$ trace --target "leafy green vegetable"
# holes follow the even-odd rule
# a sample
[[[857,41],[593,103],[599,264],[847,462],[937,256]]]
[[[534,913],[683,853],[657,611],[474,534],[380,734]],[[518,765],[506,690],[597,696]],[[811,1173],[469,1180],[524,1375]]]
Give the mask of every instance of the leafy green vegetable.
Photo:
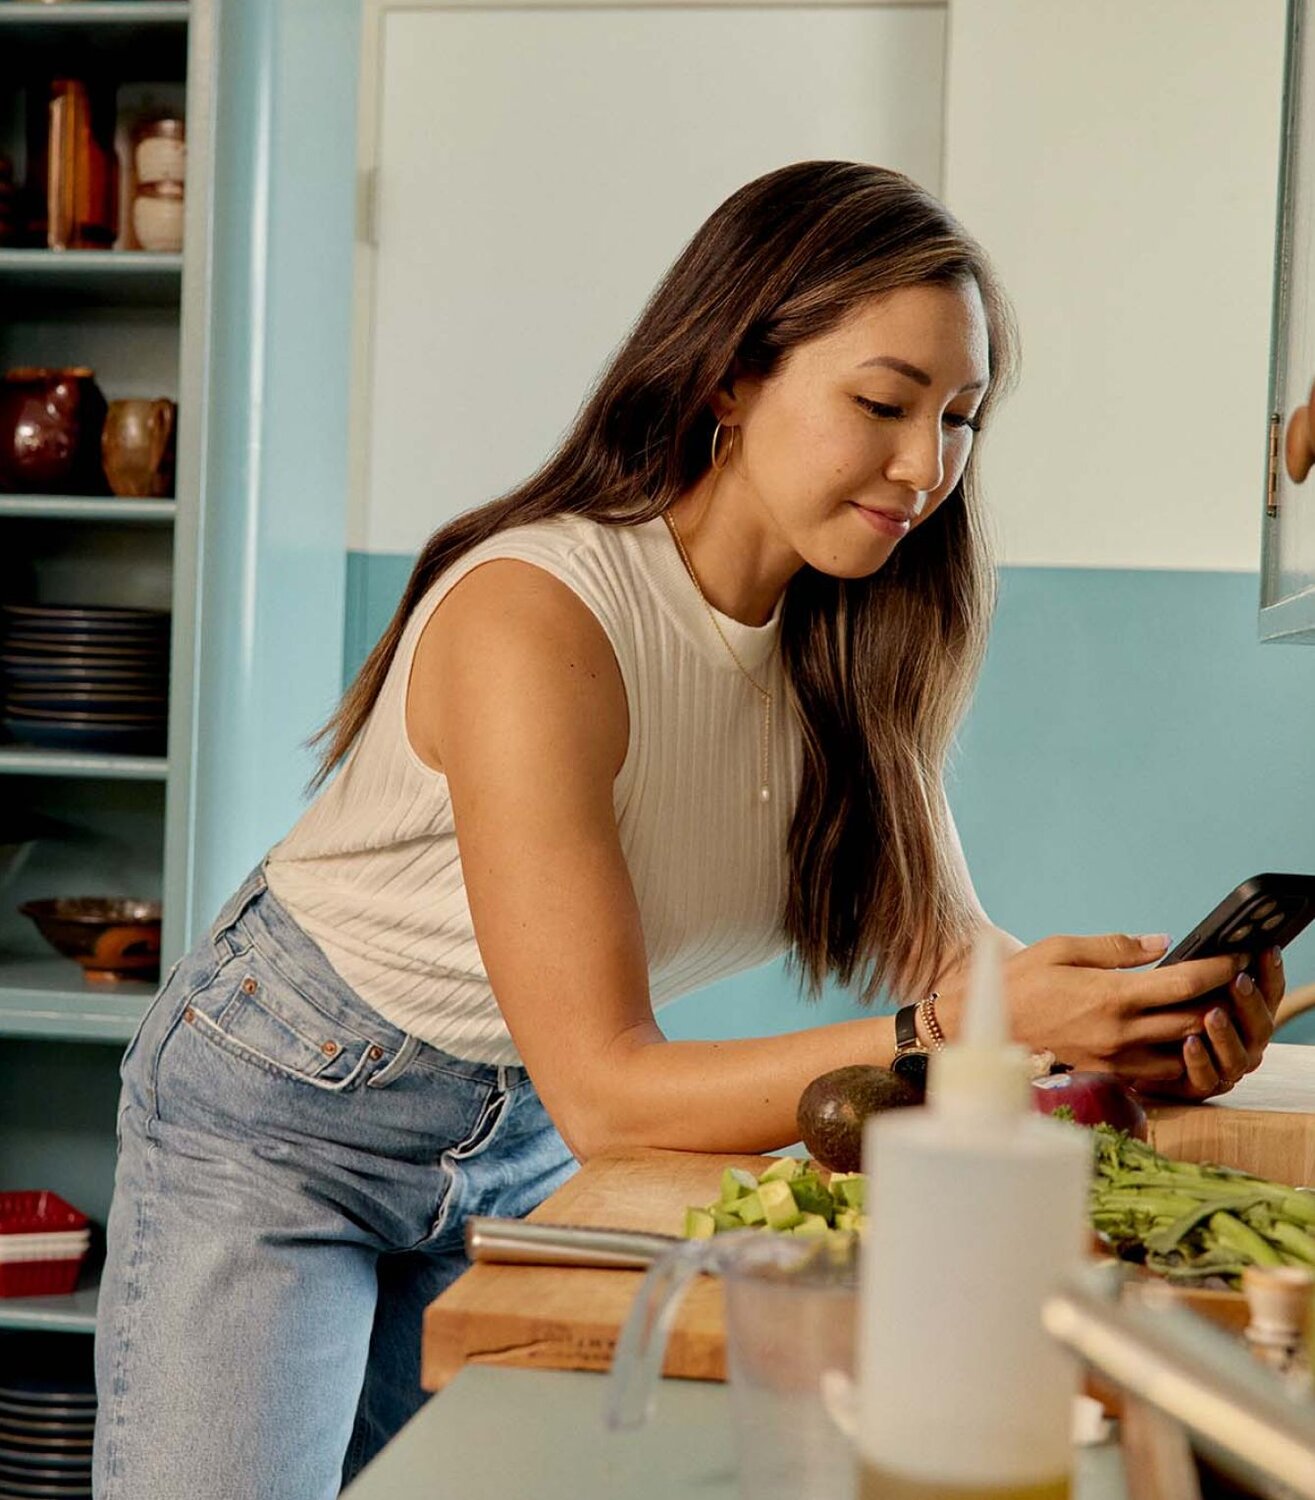
[[[1126,1134],[1100,1124],[1094,1128],[1094,1173],[1090,1201],[1092,1225],[1121,1257],[1140,1260],[1172,1281],[1191,1282],[1218,1276],[1237,1286],[1246,1265],[1315,1265],[1315,1197],[1233,1168],[1173,1161]]]

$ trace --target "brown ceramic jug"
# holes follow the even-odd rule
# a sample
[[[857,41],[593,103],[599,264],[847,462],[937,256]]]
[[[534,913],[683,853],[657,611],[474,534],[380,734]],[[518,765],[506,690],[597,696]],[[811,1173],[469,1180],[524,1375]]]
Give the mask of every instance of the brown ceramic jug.
[[[104,473],[114,494],[123,497],[161,498],[173,495],[175,452],[175,405],[170,399],[126,399],[110,402],[101,440]]]
[[[100,461],[100,440],[107,404],[88,367],[12,369],[0,379],[0,491],[12,493],[71,494],[105,494],[105,483]]]

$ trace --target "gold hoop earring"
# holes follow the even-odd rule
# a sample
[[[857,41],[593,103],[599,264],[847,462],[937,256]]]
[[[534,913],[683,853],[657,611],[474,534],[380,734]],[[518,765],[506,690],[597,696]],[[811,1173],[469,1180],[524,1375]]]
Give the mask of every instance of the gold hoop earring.
[[[718,419],[712,438],[711,453],[711,465],[712,469],[719,472],[724,469],[729,462],[735,441],[736,428],[732,427],[725,429],[730,435],[720,461],[718,457],[718,443],[723,430],[723,423]]]

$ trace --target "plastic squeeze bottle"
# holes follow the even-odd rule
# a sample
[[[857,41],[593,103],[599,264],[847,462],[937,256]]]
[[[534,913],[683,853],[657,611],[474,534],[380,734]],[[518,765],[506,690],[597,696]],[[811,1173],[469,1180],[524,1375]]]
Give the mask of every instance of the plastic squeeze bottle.
[[[1069,1491],[1071,1412],[1078,1385],[1078,1363],[1042,1329],[1041,1306],[1046,1296],[1086,1253],[1091,1147],[1088,1131],[1033,1111],[1027,1053],[1009,1040],[998,934],[983,926],[975,945],[961,1036],[930,1057],[927,1106],[874,1115],[865,1126],[863,1153],[870,1217],[861,1266],[856,1452],[860,1500],[1063,1500]]]

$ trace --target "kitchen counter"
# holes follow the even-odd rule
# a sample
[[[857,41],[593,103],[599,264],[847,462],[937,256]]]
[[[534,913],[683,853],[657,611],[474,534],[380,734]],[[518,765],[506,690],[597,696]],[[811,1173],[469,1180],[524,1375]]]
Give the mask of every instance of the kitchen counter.
[[[547,1500],[668,1500],[697,1495],[700,1500],[735,1500],[735,1472],[727,1386],[717,1382],[663,1379],[652,1420],[637,1432],[611,1433],[601,1425],[606,1379],[592,1373],[469,1366],[465,1368],[409,1422],[342,1495],[344,1500],[498,1500],[513,1496]],[[1078,1449],[1072,1500],[1127,1500],[1124,1470],[1117,1442]]]
[[[539,1266],[476,1265],[429,1305],[424,1318],[422,1385],[436,1392],[471,1362],[539,1369],[606,1370],[610,1365],[616,1338],[641,1280],[639,1271],[546,1268]],[[1168,1155],[1190,1160],[1216,1160],[1292,1184],[1315,1184],[1315,1046],[1273,1045],[1260,1068],[1228,1094],[1205,1105],[1152,1104],[1148,1109],[1152,1143]],[[534,1221],[673,1233],[679,1230],[685,1205],[709,1202],[717,1195],[723,1166],[736,1164],[761,1173],[766,1158],[651,1150],[594,1158],[529,1217]],[[690,1288],[674,1322],[664,1369],[667,1375],[706,1380],[724,1378],[724,1324],[719,1283],[707,1278]]]
[[[508,1495],[533,1495],[536,1500],[666,1500],[683,1495],[730,1500],[736,1490],[719,1287],[710,1278],[691,1287],[674,1326],[665,1367],[670,1378],[662,1380],[653,1420],[637,1432],[611,1434],[601,1425],[605,1380],[618,1330],[641,1278],[638,1272],[479,1265],[430,1305],[425,1318],[425,1386],[439,1391],[344,1494],[351,1500],[437,1500],[444,1475],[455,1475],[462,1500],[505,1500]],[[1291,1182],[1315,1182],[1315,1047],[1273,1046],[1262,1067],[1229,1095],[1206,1106],[1157,1106],[1150,1111],[1153,1142],[1169,1154],[1226,1161]],[[536,1220],[672,1231],[684,1205],[714,1197],[723,1165],[735,1162],[761,1171],[761,1159],[655,1151],[593,1161],[530,1217]],[[1117,1443],[1077,1450],[1074,1493],[1078,1500],[1127,1500],[1123,1463]]]

